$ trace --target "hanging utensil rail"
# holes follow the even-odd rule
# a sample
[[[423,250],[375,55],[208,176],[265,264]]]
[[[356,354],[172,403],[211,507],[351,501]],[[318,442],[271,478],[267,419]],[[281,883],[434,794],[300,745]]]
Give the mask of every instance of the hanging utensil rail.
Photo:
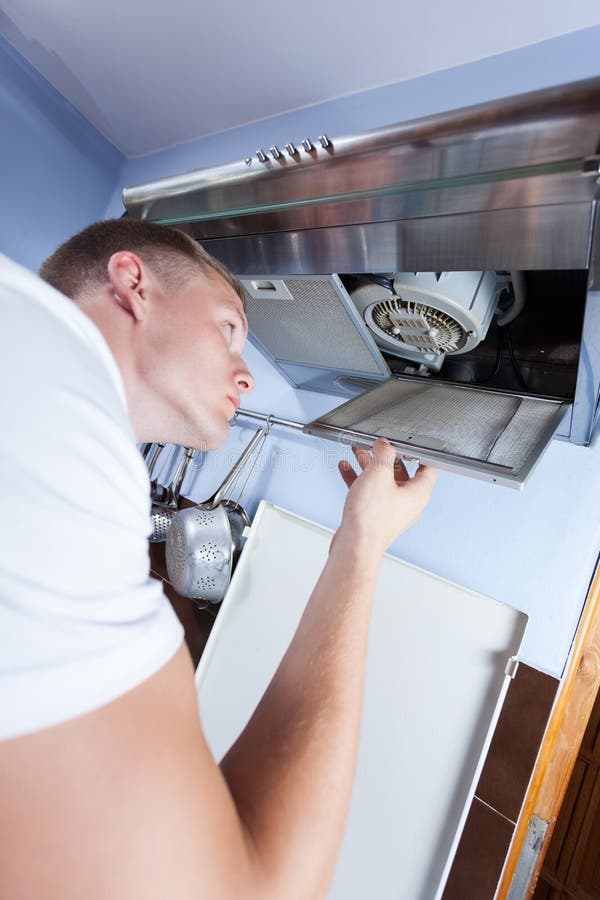
[[[255,419],[265,421],[269,430],[271,425],[276,424],[302,431],[305,427],[304,424],[274,416],[254,411],[239,409],[236,413],[233,420],[234,422],[241,416]]]

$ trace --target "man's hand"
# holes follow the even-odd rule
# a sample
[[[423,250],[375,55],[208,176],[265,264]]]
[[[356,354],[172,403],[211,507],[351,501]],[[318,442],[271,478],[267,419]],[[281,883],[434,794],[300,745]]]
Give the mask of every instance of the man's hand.
[[[394,449],[386,439],[377,439],[371,451],[354,448],[354,453],[362,472],[359,476],[348,461],[339,462],[339,470],[345,483],[350,489],[345,503],[341,525],[335,537],[335,542],[348,541],[362,548],[366,543],[373,554],[383,553],[396,537],[417,521],[428,502],[437,474],[435,469],[422,465],[411,479],[402,461],[396,459]]]

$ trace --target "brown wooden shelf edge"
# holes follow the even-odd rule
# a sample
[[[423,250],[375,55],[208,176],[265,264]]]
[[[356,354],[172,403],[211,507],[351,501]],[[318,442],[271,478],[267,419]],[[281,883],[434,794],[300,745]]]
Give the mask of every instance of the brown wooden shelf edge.
[[[557,694],[507,856],[496,895],[501,900],[508,896],[531,819],[534,815],[549,825],[526,895],[522,894],[523,900],[531,900],[535,887],[586,728],[600,685],[600,565],[599,561],[590,587],[562,681]]]

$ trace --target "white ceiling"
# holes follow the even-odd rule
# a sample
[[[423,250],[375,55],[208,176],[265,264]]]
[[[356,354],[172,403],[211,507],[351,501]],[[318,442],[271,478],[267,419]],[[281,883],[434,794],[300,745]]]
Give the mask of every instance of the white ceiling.
[[[0,33],[126,156],[140,155],[294,109],[469,62],[600,23],[599,0],[450,0],[432,0],[428,3],[408,3],[404,0],[368,0],[354,5],[345,0],[303,0],[293,3],[258,0],[247,4],[231,0],[95,0],[4,0],[0,16]]]

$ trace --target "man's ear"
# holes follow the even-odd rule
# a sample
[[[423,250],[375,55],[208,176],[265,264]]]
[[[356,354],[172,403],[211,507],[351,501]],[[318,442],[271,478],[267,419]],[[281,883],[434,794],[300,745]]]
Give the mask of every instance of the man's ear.
[[[110,257],[107,268],[108,277],[114,298],[121,308],[138,321],[142,321],[147,313],[147,276],[144,264],[137,255],[129,251],[119,251]]]

